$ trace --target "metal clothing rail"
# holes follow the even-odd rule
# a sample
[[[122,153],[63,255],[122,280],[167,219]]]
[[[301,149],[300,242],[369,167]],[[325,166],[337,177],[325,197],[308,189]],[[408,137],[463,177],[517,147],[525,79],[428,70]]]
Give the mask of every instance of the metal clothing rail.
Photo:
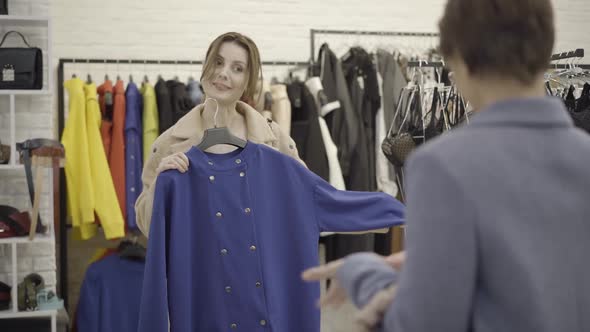
[[[409,61],[408,63],[408,67],[428,67],[441,68],[445,67],[445,63],[441,61],[427,61],[424,60],[420,61]]]
[[[177,65],[202,65],[204,61],[198,60],[169,60],[125,59],[81,59],[74,58],[70,59],[60,59],[60,65],[63,63],[94,63],[117,64],[154,64]],[[262,61],[262,66],[298,66],[307,65],[309,61]]]
[[[579,58],[583,58],[585,54],[585,53],[584,49],[579,48],[581,49],[577,49],[574,51],[566,52],[554,54],[551,57],[551,61],[555,61],[564,59]]]
[[[60,140],[63,133],[65,125],[65,120],[64,109],[65,103],[63,82],[65,82],[64,71],[65,64],[70,63],[109,64],[134,64],[157,65],[202,65],[204,61],[198,60],[163,60],[141,59],[100,59],[60,58],[58,66],[57,84],[58,88],[58,130]],[[65,173],[63,167],[60,171],[60,178],[59,182],[60,188],[60,205],[59,209],[62,220],[59,221],[59,288],[61,297],[63,298],[65,307],[68,308],[69,303],[68,294],[68,260],[67,229],[70,228],[67,224],[67,217],[66,204],[67,196]],[[310,61],[284,61],[262,61],[262,66],[308,66]]]
[[[437,37],[440,35],[437,33],[421,32],[405,32],[383,31],[373,31],[351,30],[334,30],[310,29],[310,43],[311,61],[315,60],[315,37],[317,34],[334,35],[360,35],[383,36],[390,36],[423,37]]]

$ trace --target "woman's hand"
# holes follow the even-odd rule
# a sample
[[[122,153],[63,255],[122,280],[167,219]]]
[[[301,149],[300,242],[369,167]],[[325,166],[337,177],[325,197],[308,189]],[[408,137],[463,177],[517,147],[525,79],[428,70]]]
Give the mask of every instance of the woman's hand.
[[[181,172],[181,173],[185,173],[188,169],[189,165],[189,161],[187,157],[184,152],[179,152],[163,158],[160,163],[156,170],[157,175],[158,174],[166,170],[175,169]]]

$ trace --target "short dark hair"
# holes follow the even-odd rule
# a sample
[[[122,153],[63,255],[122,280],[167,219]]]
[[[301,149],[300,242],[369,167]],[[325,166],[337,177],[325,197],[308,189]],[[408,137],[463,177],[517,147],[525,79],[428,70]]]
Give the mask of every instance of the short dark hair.
[[[440,51],[444,57],[458,56],[464,60],[471,74],[485,74],[500,75],[517,79],[526,84],[532,83],[537,76],[547,70],[555,40],[554,15],[550,0],[448,0],[443,17],[439,23],[440,33]]]

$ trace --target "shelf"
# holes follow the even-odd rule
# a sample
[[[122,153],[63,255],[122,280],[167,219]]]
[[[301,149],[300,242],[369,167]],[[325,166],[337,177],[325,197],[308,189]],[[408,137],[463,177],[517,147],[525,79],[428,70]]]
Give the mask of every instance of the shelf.
[[[58,312],[57,310],[32,311],[11,312],[13,311],[10,310],[6,310],[8,311],[0,311],[0,319],[23,318],[42,317],[46,317],[57,316]]]
[[[17,165],[4,164],[0,165],[0,171],[3,170],[15,170],[19,171],[24,169],[24,166],[22,165]]]
[[[0,238],[0,244],[25,243],[50,243],[54,240],[52,236],[47,235],[37,234],[33,240],[31,242],[28,237],[29,236],[21,237]]]
[[[20,25],[24,24],[40,26],[49,26],[49,17],[29,16],[3,15],[0,15],[0,24],[5,25]]]
[[[0,95],[50,95],[50,91],[45,89],[41,89],[43,90],[0,90]]]

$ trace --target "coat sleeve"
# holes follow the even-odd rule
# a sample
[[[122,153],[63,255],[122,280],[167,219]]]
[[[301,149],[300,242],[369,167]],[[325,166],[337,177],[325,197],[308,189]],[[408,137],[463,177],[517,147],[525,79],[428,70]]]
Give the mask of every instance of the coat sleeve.
[[[167,273],[167,260],[168,236],[167,227],[169,207],[169,201],[171,198],[171,186],[167,177],[160,177],[155,186],[155,197],[152,218],[152,224],[148,240],[141,299],[140,304],[138,331],[143,332],[155,332],[168,331],[168,319],[169,315]]]
[[[400,274],[394,301],[385,313],[382,330],[399,332],[412,331],[468,331],[472,307],[472,300],[476,284],[477,256],[476,233],[475,227],[476,213],[471,207],[475,205],[464,192],[458,183],[436,158],[422,153],[418,153],[408,162],[407,183],[408,202],[407,213],[408,224],[406,228],[406,262]],[[362,297],[370,296],[377,291],[368,285],[384,278],[392,278],[392,269],[387,270],[374,261],[360,269],[352,268],[364,262],[347,262],[349,271],[356,270],[353,274],[354,282],[345,281],[352,294],[361,294],[364,290],[370,292]],[[341,276],[346,271],[338,271]]]
[[[337,277],[341,285],[347,292],[353,303],[359,308],[364,307],[376,294],[394,283],[397,277],[397,273],[391,267],[384,263],[381,257],[372,253],[356,253],[349,256],[345,259],[344,263],[337,273]]]
[[[365,231],[391,227],[403,224],[403,219],[405,208],[403,204],[391,196],[385,193],[369,192],[342,191],[336,189],[327,182],[317,176],[314,191],[314,201],[317,223],[320,231],[337,232],[344,232]]]

